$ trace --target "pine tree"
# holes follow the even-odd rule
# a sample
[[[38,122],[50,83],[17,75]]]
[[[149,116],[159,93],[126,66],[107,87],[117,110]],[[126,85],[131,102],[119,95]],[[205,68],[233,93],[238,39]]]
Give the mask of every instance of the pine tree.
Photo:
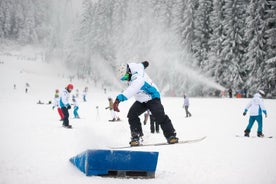
[[[247,25],[246,37],[249,42],[248,51],[246,54],[247,58],[246,66],[248,73],[248,78],[246,82],[246,86],[251,89],[252,93],[258,89],[264,89],[266,86],[266,81],[267,79],[266,72],[264,72],[265,67],[265,63],[268,54],[267,49],[267,42],[266,35],[267,25],[265,21],[266,8],[267,0],[251,0],[249,8],[248,16],[246,21]]]
[[[210,26],[210,14],[212,11],[213,7],[212,0],[199,0],[199,4],[198,8],[195,12],[195,16],[196,18],[194,22],[194,39],[192,45],[192,51],[198,61],[198,65],[202,70],[203,68],[203,71],[207,64],[208,57],[208,53],[210,49],[208,42],[213,31]]]
[[[198,6],[198,0],[187,0],[184,6],[182,13],[182,22],[180,25],[181,33],[180,35],[182,47],[186,49],[190,52],[192,52],[192,44],[194,39],[194,35],[195,25],[194,26],[195,15],[194,13],[196,9]]]
[[[221,65],[221,62],[223,59],[221,55],[222,53],[222,45],[223,41],[225,38],[223,32],[224,34],[224,30],[223,23],[225,18],[223,8],[225,1],[223,0],[214,0],[213,4],[214,4],[213,9],[211,13],[210,20],[210,26],[213,31],[208,41],[209,47],[210,45],[210,50],[208,53],[208,66],[207,64],[204,71],[215,79],[215,81],[220,82],[220,78],[222,71],[219,70]]]
[[[223,40],[222,47],[221,58],[222,58],[219,70],[221,71],[220,76],[221,80],[220,83],[229,86],[231,86],[236,89],[240,89],[243,82],[244,69],[241,64],[244,62],[245,45],[243,37],[244,37],[245,11],[246,5],[244,0],[226,0],[223,7],[225,14],[225,18],[223,23],[225,39]]]
[[[267,84],[266,89],[269,96],[276,96],[276,36],[275,38],[276,32],[276,1],[272,0],[268,0],[267,2],[268,2],[265,16],[265,20],[267,27],[267,28],[265,32],[265,37],[267,41],[267,58],[266,65],[264,70],[266,75],[266,80]]]

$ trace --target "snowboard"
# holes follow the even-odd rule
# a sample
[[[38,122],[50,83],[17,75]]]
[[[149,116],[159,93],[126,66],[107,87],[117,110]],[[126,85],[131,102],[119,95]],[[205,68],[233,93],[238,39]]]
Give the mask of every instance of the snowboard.
[[[174,144],[170,144],[166,142],[154,143],[143,144],[143,143],[138,146],[129,146],[131,145],[125,146],[119,146],[109,147],[112,149],[120,149],[131,148],[140,147],[155,146],[163,146],[176,145],[181,144],[194,143],[199,142],[205,139],[207,137],[205,136],[197,139],[184,140],[180,140],[179,142]]]
[[[261,138],[259,139],[264,138],[273,138],[273,136],[266,136],[262,137],[254,136],[247,137],[243,135],[236,135],[236,137],[245,138]]]

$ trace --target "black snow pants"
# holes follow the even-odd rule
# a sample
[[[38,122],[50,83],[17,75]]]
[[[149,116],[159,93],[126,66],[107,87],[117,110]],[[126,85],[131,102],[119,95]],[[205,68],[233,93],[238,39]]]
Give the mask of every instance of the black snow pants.
[[[128,118],[129,123],[132,137],[139,136],[143,136],[142,127],[139,116],[149,109],[154,117],[155,117],[157,123],[160,125],[164,135],[167,140],[170,136],[176,136],[176,133],[171,121],[167,115],[165,114],[163,106],[160,99],[153,99],[151,100],[143,103],[136,101],[134,103],[130,108],[127,116]]]
[[[62,109],[62,112],[64,116],[63,121],[63,125],[65,126],[69,126],[69,113],[67,108],[65,107],[60,108]]]

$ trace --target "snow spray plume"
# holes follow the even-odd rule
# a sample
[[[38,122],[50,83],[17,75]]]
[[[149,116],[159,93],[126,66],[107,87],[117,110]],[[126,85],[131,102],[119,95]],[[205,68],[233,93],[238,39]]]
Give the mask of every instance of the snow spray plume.
[[[175,95],[182,95],[183,91],[197,95],[202,94],[203,93],[197,91],[204,91],[199,88],[207,88],[220,90],[224,90],[224,88],[210,79],[206,77],[190,67],[191,63],[193,59],[189,53],[188,54],[180,43],[180,38],[174,29],[175,25],[168,26],[167,21],[167,17],[164,15],[156,13],[156,7],[148,1],[142,4],[137,1],[129,1],[128,6],[124,7],[126,12],[124,21],[120,31],[114,33],[114,44],[117,55],[116,56],[118,63],[126,62],[141,62],[147,60],[151,65],[146,69],[151,77],[158,85],[161,90],[167,88],[167,91],[173,90]]]

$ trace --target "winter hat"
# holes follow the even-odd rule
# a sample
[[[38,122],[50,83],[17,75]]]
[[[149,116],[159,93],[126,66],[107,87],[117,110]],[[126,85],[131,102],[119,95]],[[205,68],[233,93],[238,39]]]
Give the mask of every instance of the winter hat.
[[[143,61],[142,63],[144,67],[145,70],[149,65],[149,62],[147,61]]]
[[[263,90],[259,90],[258,93],[263,96],[265,96],[265,92]]]
[[[73,90],[73,85],[72,84],[68,84],[66,88],[72,90]]]

